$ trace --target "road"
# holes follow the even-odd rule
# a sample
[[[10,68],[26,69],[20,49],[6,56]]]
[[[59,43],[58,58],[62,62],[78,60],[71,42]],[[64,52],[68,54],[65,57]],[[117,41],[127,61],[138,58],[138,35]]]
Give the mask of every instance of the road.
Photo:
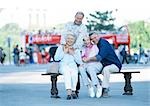
[[[0,83],[49,83],[49,76],[41,76],[42,73],[45,73],[48,67],[48,63],[47,65],[39,65],[35,64],[34,66],[33,64],[31,65],[21,66],[19,67],[11,65],[5,66],[1,66],[0,69]],[[150,81],[150,76],[149,78],[150,72],[150,65],[135,64],[132,64],[128,65],[123,65],[123,69],[121,70],[135,70],[140,71],[140,75],[138,72],[136,75],[136,73],[132,75],[132,81]],[[110,80],[112,82],[123,82],[124,80],[123,75],[121,74],[114,74],[110,75],[112,76]],[[58,80],[59,82],[63,82],[63,76],[59,76]],[[101,78],[102,78],[102,75],[98,76]]]
[[[124,79],[122,74],[112,74],[111,77],[111,84],[110,93],[111,97],[109,98],[89,98],[87,92],[87,88],[83,85],[81,80],[81,88],[79,98],[80,99],[68,101],[66,99],[66,93],[63,81],[63,76],[59,76],[58,80],[58,84],[59,94],[61,97],[61,99],[56,99],[50,98],[50,80],[49,82],[50,77],[48,76],[41,76],[41,74],[46,72],[48,65],[30,65],[26,66],[18,67],[12,65],[4,66],[0,66],[0,106],[68,106],[92,106],[111,106],[117,106],[115,105],[124,106],[149,106],[150,102],[150,97],[149,99],[150,93],[150,76],[149,78],[150,72],[150,65],[138,65],[133,64],[129,65],[125,65],[123,66],[123,70],[137,70],[141,72],[142,73],[137,73],[132,75],[132,83],[134,95],[132,96],[126,96],[122,95],[123,91],[124,83]],[[101,75],[98,77],[102,77]]]

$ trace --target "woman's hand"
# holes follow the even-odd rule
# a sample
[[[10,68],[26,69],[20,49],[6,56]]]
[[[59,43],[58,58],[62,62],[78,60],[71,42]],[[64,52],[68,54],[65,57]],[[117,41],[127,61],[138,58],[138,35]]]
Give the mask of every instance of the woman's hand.
[[[68,53],[69,52],[69,48],[66,44],[63,48],[64,53]]]
[[[68,53],[72,55],[74,55],[75,51],[75,49],[71,47],[68,49]]]

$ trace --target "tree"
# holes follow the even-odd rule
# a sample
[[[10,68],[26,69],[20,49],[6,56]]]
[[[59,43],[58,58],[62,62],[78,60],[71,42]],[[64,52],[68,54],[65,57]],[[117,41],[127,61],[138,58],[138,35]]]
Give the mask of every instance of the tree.
[[[128,26],[131,38],[131,48],[138,48],[140,43],[144,46],[142,47],[149,48],[150,48],[150,46],[148,42],[149,42],[150,38],[150,24],[148,23],[143,22],[145,21],[136,21],[138,22],[129,23]]]
[[[113,23],[115,19],[115,18],[112,17],[112,12],[114,11],[110,11],[102,12],[96,11],[95,14],[90,14],[89,13],[90,17],[87,17],[87,23],[89,24],[86,25],[89,31],[94,31],[92,30],[97,31],[104,31],[102,30],[107,31],[114,31],[115,27],[114,29],[114,24]]]
[[[12,38],[14,42],[16,42],[21,43],[19,42],[20,40],[19,41],[20,37],[21,28],[19,27],[20,26],[14,23],[10,23],[5,25],[0,29],[0,45],[3,45],[3,47],[5,43],[6,44],[5,42],[8,36]]]
[[[1,28],[0,29],[0,47],[1,45],[6,52],[7,50],[6,54],[7,58],[8,56],[9,51],[8,53],[9,50],[8,45],[9,47],[8,42],[8,38],[12,38],[9,40],[11,40],[11,44],[10,50],[12,50],[13,46],[12,45],[17,44],[15,43],[20,44],[21,43],[20,38],[20,34],[22,29],[20,28],[18,24],[14,23],[9,23],[5,25]]]

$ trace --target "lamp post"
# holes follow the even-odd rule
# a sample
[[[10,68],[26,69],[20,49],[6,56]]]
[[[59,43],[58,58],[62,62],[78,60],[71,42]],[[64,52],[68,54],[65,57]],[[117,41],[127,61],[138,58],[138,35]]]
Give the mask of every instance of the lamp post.
[[[10,52],[11,42],[11,38],[9,37],[8,36],[7,40],[9,51],[9,64],[11,64],[11,56]]]

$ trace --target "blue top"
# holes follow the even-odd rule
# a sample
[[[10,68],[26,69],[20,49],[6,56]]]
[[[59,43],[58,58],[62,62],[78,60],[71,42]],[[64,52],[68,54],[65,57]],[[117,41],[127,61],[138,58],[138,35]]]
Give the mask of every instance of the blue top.
[[[108,41],[102,38],[101,37],[97,45],[99,49],[99,52],[96,56],[97,60],[101,62],[103,65],[103,66],[112,65],[110,64],[115,64],[119,69],[120,71],[122,66],[122,65],[117,56],[115,52],[111,46]]]

